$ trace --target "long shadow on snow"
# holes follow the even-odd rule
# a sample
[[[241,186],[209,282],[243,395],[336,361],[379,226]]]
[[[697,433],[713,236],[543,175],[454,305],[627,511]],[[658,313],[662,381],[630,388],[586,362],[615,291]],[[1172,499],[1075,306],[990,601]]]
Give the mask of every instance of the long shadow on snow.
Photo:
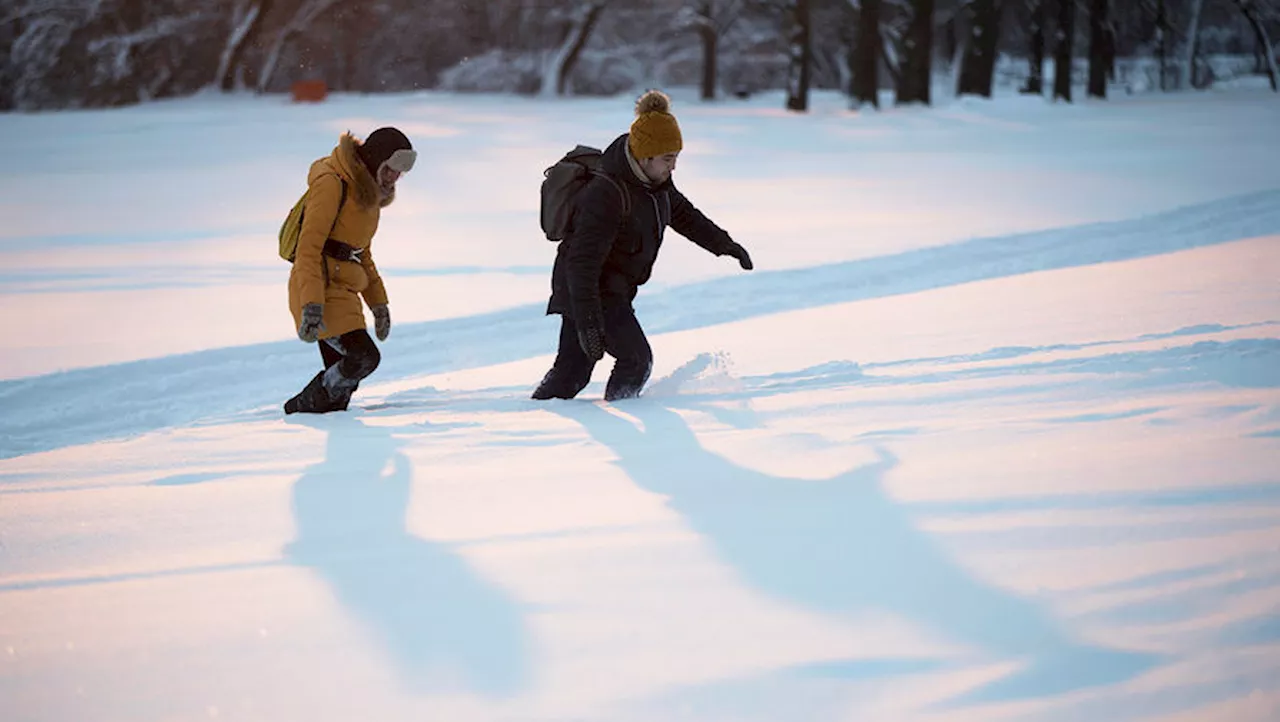
[[[639,487],[663,496],[746,582],[784,601],[821,612],[843,614],[870,608],[899,615],[1000,661],[1014,659],[1027,663],[1020,671],[964,696],[963,703],[1040,697],[1126,681],[1152,667],[1156,660],[1148,655],[1096,647],[1072,639],[1041,607],[1016,595],[978,581],[951,559],[883,490],[883,476],[898,463],[892,453],[877,447],[878,461],[820,482],[771,476],[735,464],[703,448],[680,414],[644,399],[617,405],[640,420],[643,429],[590,403],[552,403],[546,408],[581,423],[593,439],[615,451],[619,464]]]
[[[1200,341],[1162,349],[1120,352],[1090,357],[999,364],[975,368],[880,376],[865,372],[875,366],[896,366],[899,362],[862,366],[847,362],[832,362],[801,370],[744,379],[745,391],[717,392],[706,397],[695,394],[681,394],[662,399],[665,404],[717,414],[726,412],[715,405],[798,392],[809,392],[852,387],[911,387],[911,398],[869,401],[838,398],[829,403],[871,415],[889,405],[931,406],[970,399],[1038,394],[1070,387],[1077,401],[1088,388],[1097,398],[1113,398],[1132,390],[1211,383],[1230,388],[1280,388],[1280,338],[1246,338],[1223,341]],[[1188,507],[1206,505],[1277,504],[1280,500],[1280,484],[1268,482],[1248,484],[1221,484],[1210,487],[1027,496],[1008,498],[911,502],[912,514],[977,514],[1026,511]],[[1017,386],[996,391],[986,388],[952,391],[947,387],[959,381],[993,378],[1023,378],[1033,375],[1049,378],[1062,374],[1063,380]],[[1045,424],[1073,424],[1117,418],[1124,414],[1100,414],[1042,419]],[[1188,336],[1201,330],[1211,333],[1228,327],[1213,326],[1187,330],[1166,336]],[[947,359],[960,362],[993,356],[989,353]],[[1043,349],[1028,348],[1001,358],[1030,355]],[[927,393],[930,385],[938,385],[938,392]],[[1276,410],[1260,424],[1280,415]]]
[[[744,391],[717,394],[718,398],[731,400],[844,387],[852,385],[889,387],[898,386],[924,387],[933,384],[952,384],[958,381],[1036,375],[1052,380],[1053,375],[1072,375],[1070,379],[993,392],[988,390],[952,392],[957,397],[1021,394],[1086,383],[1078,377],[1090,374],[1090,387],[1111,392],[1185,385],[1209,382],[1232,388],[1280,388],[1280,338],[1248,338],[1223,341],[1209,340],[1151,350],[1127,351],[1086,357],[1038,361],[1027,360],[968,368],[934,370],[911,374],[877,375],[869,372],[882,367],[902,365],[898,362],[862,365],[851,362],[828,362],[814,367],[746,379],[748,387]],[[931,405],[939,400],[936,395],[892,404]],[[1008,351],[1002,358],[1011,360],[1043,351],[1030,347],[1017,354]],[[1089,417],[1062,417],[1059,422],[1088,421]],[[975,354],[971,360],[982,360],[990,354]],[[952,362],[967,362],[971,358],[953,358]],[[916,363],[948,360],[922,359]]]
[[[921,291],[1044,270],[1088,265],[1155,255],[1280,232],[1280,189],[1187,207],[1140,219],[969,241],[874,258],[786,271],[763,271],[684,286],[640,297],[637,310],[651,333],[664,333],[726,323],[776,313]],[[315,349],[296,342],[279,342],[181,355],[0,382],[0,407],[8,412],[0,419],[0,458],[132,435],[285,400],[315,372]],[[509,362],[554,352],[555,330],[541,303],[469,317],[398,326],[378,373],[379,381]]]
[[[495,697],[507,697],[520,691],[528,684],[528,638],[519,606],[499,588],[482,576],[448,545],[422,539],[405,529],[413,470],[391,428],[369,426],[347,415],[300,423],[312,423],[328,432],[325,459],[307,469],[294,486],[293,500],[298,537],[286,547],[286,560],[313,569],[387,650],[408,688],[419,690],[465,687]]]
[[[850,687],[847,682],[875,679],[858,673],[846,678],[838,668],[829,670],[813,664],[677,688],[627,705],[609,718],[623,722],[658,720],[677,722],[730,719],[739,722],[774,722],[778,720],[815,720],[858,719],[856,705],[859,699],[873,700],[872,709],[883,706],[877,698],[886,693],[881,689],[868,692],[866,687]],[[1251,709],[1257,699],[1267,699],[1280,688],[1280,657],[1243,650],[1216,664],[1206,665],[1193,659],[1170,673],[1137,685],[1118,685],[1092,690],[1090,694],[1061,696],[1027,708],[1015,719],[1033,719],[1039,722],[1077,722],[1081,720],[1138,721],[1164,717],[1192,718],[1187,712],[1199,712],[1195,719],[1231,719],[1230,713],[1212,709],[1212,705],[1234,705],[1233,709]],[[939,670],[932,668],[888,665],[879,676],[926,674]],[[1273,617],[1270,642],[1274,642],[1279,625]]]

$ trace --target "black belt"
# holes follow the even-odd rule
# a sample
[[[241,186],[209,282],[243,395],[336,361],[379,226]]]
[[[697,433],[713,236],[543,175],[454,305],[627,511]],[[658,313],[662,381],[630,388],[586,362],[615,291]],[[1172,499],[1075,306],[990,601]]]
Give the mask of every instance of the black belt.
[[[344,243],[329,238],[324,244],[322,254],[343,261],[361,262],[361,254],[364,248],[356,248]]]

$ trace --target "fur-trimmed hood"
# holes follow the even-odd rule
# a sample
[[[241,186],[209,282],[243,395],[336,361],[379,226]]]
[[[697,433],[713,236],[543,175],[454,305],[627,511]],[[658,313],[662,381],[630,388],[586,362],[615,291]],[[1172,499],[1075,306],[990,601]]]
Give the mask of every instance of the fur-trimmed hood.
[[[351,133],[347,132],[341,135],[338,143],[331,155],[317,160],[312,165],[308,178],[308,183],[313,183],[319,176],[335,172],[349,182],[351,197],[360,205],[367,208],[386,207],[394,201],[394,192],[384,197],[376,181],[361,159],[357,151],[360,143]]]

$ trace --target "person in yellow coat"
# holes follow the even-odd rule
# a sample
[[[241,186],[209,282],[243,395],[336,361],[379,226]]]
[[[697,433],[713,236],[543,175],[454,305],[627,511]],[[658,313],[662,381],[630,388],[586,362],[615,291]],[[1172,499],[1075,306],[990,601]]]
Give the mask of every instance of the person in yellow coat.
[[[374,316],[376,337],[381,341],[387,338],[391,325],[387,293],[373,258],[371,247],[382,209],[394,200],[396,182],[415,165],[416,153],[407,137],[395,127],[376,129],[362,142],[349,133],[343,134],[331,154],[312,163],[308,177],[309,190],[289,283],[289,304],[299,338],[308,343],[318,342],[324,368],[300,392],[284,404],[285,413],[321,413],[346,409],[360,381],[369,376],[380,363],[380,352],[367,330],[361,295]]]

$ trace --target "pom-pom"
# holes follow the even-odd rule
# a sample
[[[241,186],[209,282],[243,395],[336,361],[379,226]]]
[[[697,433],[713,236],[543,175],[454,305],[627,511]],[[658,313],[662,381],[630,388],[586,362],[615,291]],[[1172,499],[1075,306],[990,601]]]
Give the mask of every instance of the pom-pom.
[[[653,112],[666,113],[670,113],[670,98],[664,93],[658,90],[649,90],[640,97],[636,103],[636,116]]]

